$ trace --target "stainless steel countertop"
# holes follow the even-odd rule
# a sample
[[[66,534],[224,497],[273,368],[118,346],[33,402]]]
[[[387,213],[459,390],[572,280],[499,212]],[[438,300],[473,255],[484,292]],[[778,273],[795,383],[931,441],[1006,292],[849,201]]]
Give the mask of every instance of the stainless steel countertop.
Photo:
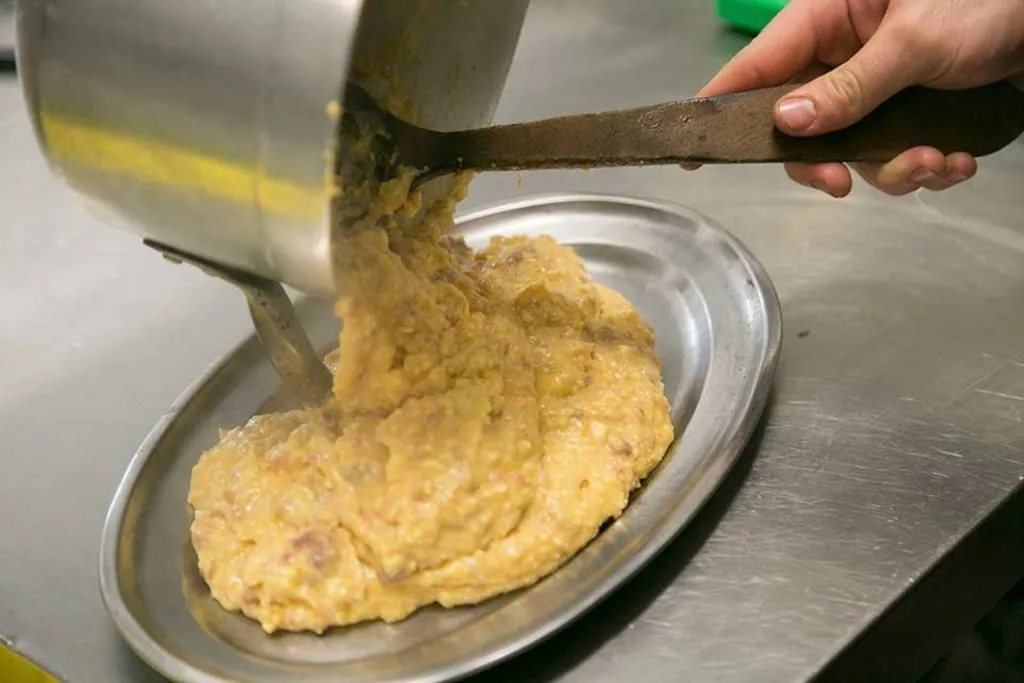
[[[808,680],[824,668],[832,680],[902,680],[928,663],[954,630],[969,623],[1024,571],[1024,213],[1024,145],[1019,143],[984,162],[977,181],[943,194],[890,199],[858,187],[852,198],[839,202],[792,185],[774,168],[708,168],[690,175],[671,168],[549,173],[480,177],[465,208],[539,192],[600,191],[670,199],[703,211],[742,238],[767,267],[783,302],[785,336],[774,400],[758,440],[694,526],[636,579],[571,629],[482,680],[662,681],[791,683]],[[243,300],[230,288],[191,269],[168,265],[129,236],[101,227],[48,173],[33,143],[15,82],[0,82],[0,317],[0,630],[4,638],[69,681],[159,681],[122,643],[102,607],[96,584],[96,550],[104,513],[126,463],[144,435],[192,379],[250,331]],[[691,93],[745,41],[716,27],[712,0],[534,0],[499,116],[504,121],[648,103]]]

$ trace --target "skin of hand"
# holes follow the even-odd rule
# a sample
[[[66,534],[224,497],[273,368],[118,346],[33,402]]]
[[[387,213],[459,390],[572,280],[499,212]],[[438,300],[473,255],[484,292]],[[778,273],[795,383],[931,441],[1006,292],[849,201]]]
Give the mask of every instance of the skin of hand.
[[[965,89],[1008,79],[1019,87],[1024,86],[1024,0],[791,0],[767,27],[741,51],[696,95],[700,98],[812,79],[776,103],[774,114],[777,128],[793,136],[809,136],[833,131],[855,123],[895,93],[914,84],[941,89]],[[959,152],[946,155],[934,148],[916,146],[883,165],[851,164],[867,182],[889,195],[903,195],[921,188],[938,191],[973,177],[979,166],[970,154]],[[836,197],[846,196],[853,186],[849,169],[842,163],[785,165],[792,180]]]

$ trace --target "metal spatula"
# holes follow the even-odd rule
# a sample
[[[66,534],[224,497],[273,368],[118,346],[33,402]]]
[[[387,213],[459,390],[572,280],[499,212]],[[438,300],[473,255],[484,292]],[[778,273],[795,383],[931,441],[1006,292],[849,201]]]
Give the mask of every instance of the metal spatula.
[[[967,152],[979,157],[1002,149],[1024,131],[1024,94],[1006,82],[968,90],[948,91],[912,87],[896,95],[857,124],[835,133],[805,138],[790,137],[775,129],[772,112],[776,100],[798,86],[790,85],[710,98],[667,103],[625,110],[560,117],[533,122],[454,132],[436,132],[412,125],[379,108],[367,92],[351,84],[345,93],[343,130],[358,128],[358,120],[374,119],[384,134],[374,144],[373,173],[379,179],[392,177],[400,164],[421,170],[416,182],[462,170],[492,171],[571,167],[595,167],[691,163],[886,162],[908,148],[925,144],[946,153]]]

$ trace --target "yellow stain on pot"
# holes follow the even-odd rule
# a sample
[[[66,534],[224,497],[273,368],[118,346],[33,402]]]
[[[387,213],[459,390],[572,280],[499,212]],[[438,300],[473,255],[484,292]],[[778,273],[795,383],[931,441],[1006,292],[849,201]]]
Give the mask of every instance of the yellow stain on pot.
[[[171,188],[195,192],[238,203],[251,203],[258,192],[262,211],[304,220],[317,221],[325,214],[330,192],[326,186],[313,188],[261,175],[258,169],[249,165],[237,164],[166,143],[109,131],[42,111],[40,117],[41,130],[51,158],[59,165],[72,164]]]
[[[58,683],[58,679],[48,673],[25,657],[8,648],[0,642],[0,679],[6,683]]]

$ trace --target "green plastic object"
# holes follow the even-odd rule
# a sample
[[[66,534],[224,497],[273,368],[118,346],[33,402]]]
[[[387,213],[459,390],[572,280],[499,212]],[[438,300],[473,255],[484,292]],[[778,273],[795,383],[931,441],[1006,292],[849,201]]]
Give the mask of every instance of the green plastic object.
[[[756,34],[762,30],[786,4],[788,0],[716,0],[716,7],[719,18],[731,27],[747,32]]]

